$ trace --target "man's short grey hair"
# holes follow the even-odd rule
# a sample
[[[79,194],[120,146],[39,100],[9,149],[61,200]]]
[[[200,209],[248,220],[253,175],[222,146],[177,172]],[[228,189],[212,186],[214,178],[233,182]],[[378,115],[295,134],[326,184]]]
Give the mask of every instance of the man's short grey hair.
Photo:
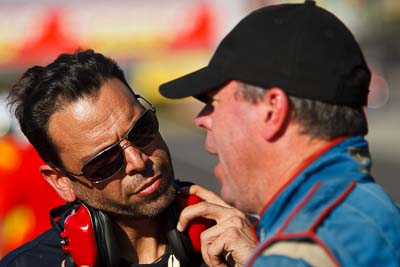
[[[368,127],[366,117],[363,109],[340,105],[336,105],[323,102],[298,97],[288,96],[292,113],[292,120],[301,125],[302,133],[315,138],[321,138],[325,140],[332,140],[338,137],[343,136],[366,135],[368,132]],[[243,83],[242,82],[239,91],[242,98],[252,103],[256,103],[263,98],[267,90],[259,87]]]

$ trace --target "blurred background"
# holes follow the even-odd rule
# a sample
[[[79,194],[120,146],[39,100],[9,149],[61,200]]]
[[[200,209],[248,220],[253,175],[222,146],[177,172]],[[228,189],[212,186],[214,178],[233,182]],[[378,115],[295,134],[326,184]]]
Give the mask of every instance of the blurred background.
[[[21,134],[15,121],[5,107],[5,98],[9,88],[28,67],[49,63],[62,52],[73,52],[78,48],[91,48],[115,59],[123,69],[135,91],[145,96],[157,106],[163,136],[170,148],[177,178],[196,182],[209,188],[218,193],[220,187],[213,177],[213,170],[216,160],[203,151],[204,134],[194,126],[193,119],[202,106],[191,98],[173,102],[162,98],[157,91],[159,84],[202,67],[207,64],[218,42],[242,17],[258,7],[277,3],[302,1],[222,0],[215,1],[209,0],[125,0],[103,1],[0,0],[0,258],[8,251],[25,242],[49,227],[48,210],[63,203],[39,174],[38,167],[42,162]],[[367,137],[374,161],[373,172],[378,183],[382,185],[395,201],[400,202],[400,143],[397,133],[400,129],[400,1],[396,0],[318,0],[318,5],[323,6],[341,18],[352,31],[360,43],[373,73],[369,105],[366,111],[370,124],[370,132]]]

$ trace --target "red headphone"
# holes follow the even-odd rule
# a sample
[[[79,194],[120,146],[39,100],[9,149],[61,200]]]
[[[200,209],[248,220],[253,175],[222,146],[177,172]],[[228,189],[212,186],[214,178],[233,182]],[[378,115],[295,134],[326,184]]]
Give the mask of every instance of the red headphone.
[[[64,231],[60,235],[62,239],[61,244],[62,250],[68,254],[72,256],[78,266],[85,264],[92,266],[98,266],[98,253],[96,241],[95,233],[92,222],[91,213],[86,205],[81,205],[76,211],[73,215],[69,215],[64,222]],[[78,249],[82,247],[82,244],[85,244],[85,249]]]
[[[66,260],[66,266],[75,266],[87,265],[91,267],[113,267],[117,266],[120,259],[117,245],[109,217],[102,211],[81,203],[75,205],[75,212],[64,219],[64,230],[54,218],[59,214],[71,207],[70,205],[60,207],[53,209],[50,213],[52,223],[59,232],[62,239],[61,244],[62,249],[68,256]],[[198,203],[202,200],[194,195],[184,195],[178,192],[176,199],[165,211],[166,219],[166,238],[171,251],[183,266],[189,266],[198,265],[201,261],[201,248],[200,235],[202,231],[211,226],[211,221],[203,218],[199,218],[192,221],[184,232],[180,232],[176,230],[176,226],[179,216],[181,210],[187,206]]]

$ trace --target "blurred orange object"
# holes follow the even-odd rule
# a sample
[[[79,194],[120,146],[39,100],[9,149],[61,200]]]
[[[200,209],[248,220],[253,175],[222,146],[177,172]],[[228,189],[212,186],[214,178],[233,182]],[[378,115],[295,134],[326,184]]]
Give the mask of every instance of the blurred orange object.
[[[39,171],[39,167],[43,162],[31,145],[11,135],[4,137],[0,137],[0,257],[11,250],[32,239],[39,234],[50,227],[49,218],[48,214],[51,208],[63,204],[63,201],[42,177]]]

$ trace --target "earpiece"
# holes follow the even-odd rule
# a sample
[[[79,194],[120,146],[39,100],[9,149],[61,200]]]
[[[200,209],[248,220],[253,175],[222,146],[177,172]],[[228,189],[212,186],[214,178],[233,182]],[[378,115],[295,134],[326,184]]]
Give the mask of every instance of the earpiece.
[[[114,235],[110,220],[106,214],[100,210],[93,208],[82,203],[75,203],[72,205],[64,206],[53,209],[50,213],[51,221],[53,225],[59,232],[62,239],[61,243],[61,247],[66,254],[68,254],[66,266],[76,266],[87,265],[93,267],[113,267],[118,265],[119,259],[119,250]],[[201,250],[200,233],[210,226],[210,221],[205,219],[197,219],[190,223],[186,231],[182,232],[177,231],[176,228],[181,210],[187,206],[199,203],[201,199],[193,195],[183,195],[178,191],[176,199],[164,212],[165,220],[166,237],[168,245],[171,251],[183,266],[190,266],[201,261]],[[61,227],[59,222],[55,222],[55,218],[65,211],[74,207],[75,212],[64,219],[64,227]]]
[[[118,247],[114,235],[109,218],[104,212],[81,203],[76,205],[75,212],[64,219],[64,230],[54,220],[54,216],[55,210],[52,210],[50,214],[52,223],[60,233],[61,241],[61,249],[71,257],[67,257],[67,266],[76,266],[87,265],[93,267],[99,266],[104,267],[113,267],[118,265],[119,261]],[[67,207],[63,206],[61,208],[67,209]]]
[[[214,224],[211,220],[208,220],[204,218],[198,218],[190,222],[187,229],[187,234],[188,234],[192,244],[193,248],[196,253],[201,254],[201,242],[200,237],[201,233],[209,227]],[[177,201],[180,208],[180,211],[184,209],[185,207],[193,205],[198,203],[202,201],[201,200],[200,198],[194,195],[188,195],[184,196],[182,195],[178,195],[177,197]]]
[[[64,231],[60,235],[62,239],[61,244],[62,250],[68,254],[80,265],[97,266],[98,262],[98,257],[96,239],[93,227],[93,224],[90,217],[90,213],[85,205],[83,205],[78,208],[73,216],[68,216],[64,222]],[[73,249],[80,246],[80,244],[85,244],[86,249]]]

